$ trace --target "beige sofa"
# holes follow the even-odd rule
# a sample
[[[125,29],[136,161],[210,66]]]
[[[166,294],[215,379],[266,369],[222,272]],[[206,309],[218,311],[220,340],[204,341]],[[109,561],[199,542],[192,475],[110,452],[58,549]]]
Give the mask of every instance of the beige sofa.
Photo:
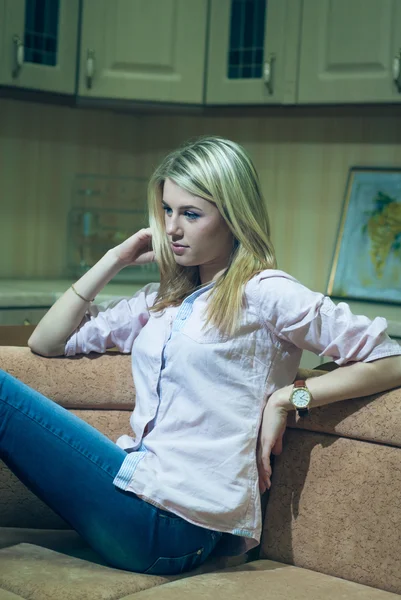
[[[1,464],[0,477],[0,600],[24,599],[28,600],[135,600],[200,598],[272,600],[296,599],[309,600],[360,600],[401,598],[401,390],[397,389],[377,396],[334,404],[314,410],[298,427],[291,416],[286,434],[283,454],[275,459],[271,492],[263,496],[264,527],[261,545],[247,556],[232,558],[209,558],[201,568],[181,576],[165,577],[129,573],[106,566],[61,519],[37,499]],[[114,439],[123,432],[129,432],[129,417],[135,398],[130,369],[130,356],[113,353],[66,358],[42,358],[23,347],[0,347],[0,367],[74,412]],[[317,376],[321,372],[307,372]]]

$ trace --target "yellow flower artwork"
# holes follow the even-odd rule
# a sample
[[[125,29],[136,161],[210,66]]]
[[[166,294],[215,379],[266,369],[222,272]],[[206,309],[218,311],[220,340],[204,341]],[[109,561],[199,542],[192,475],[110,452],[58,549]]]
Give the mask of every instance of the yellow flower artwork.
[[[354,167],[350,171],[347,183],[343,211],[327,291],[331,297],[378,301],[393,303],[401,303],[401,170],[392,168],[386,169],[376,169],[364,167]]]

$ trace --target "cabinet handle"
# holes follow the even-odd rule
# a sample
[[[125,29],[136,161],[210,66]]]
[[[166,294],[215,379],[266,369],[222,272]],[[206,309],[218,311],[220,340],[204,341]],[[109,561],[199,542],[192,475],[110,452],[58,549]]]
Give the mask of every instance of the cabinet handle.
[[[400,79],[401,69],[401,49],[400,49],[397,55],[394,57],[392,67],[392,71],[393,79],[397,87],[399,93],[401,90],[401,83]]]
[[[13,78],[16,78],[19,74],[24,62],[24,46],[21,39],[18,35],[13,35],[14,52],[14,56],[15,60],[14,63],[14,68],[12,74]]]
[[[31,323],[29,319],[24,319],[23,324],[24,325],[31,325]]]
[[[273,85],[274,83],[274,66],[276,58],[276,54],[271,54],[267,60],[264,64],[263,73],[263,79],[266,86],[270,95],[274,93]]]
[[[92,50],[88,49],[87,53],[86,68],[86,84],[88,89],[92,88],[93,79],[95,70],[95,52]]]

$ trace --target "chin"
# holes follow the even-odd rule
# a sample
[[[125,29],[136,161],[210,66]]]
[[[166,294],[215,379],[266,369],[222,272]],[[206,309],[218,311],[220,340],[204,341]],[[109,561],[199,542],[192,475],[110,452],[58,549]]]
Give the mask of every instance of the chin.
[[[195,261],[185,258],[182,256],[176,256],[174,257],[177,264],[184,267],[189,267],[198,266],[199,263]]]
[[[175,261],[179,264],[183,266],[195,266],[195,262],[194,264],[191,263],[193,262],[181,256],[175,256]]]

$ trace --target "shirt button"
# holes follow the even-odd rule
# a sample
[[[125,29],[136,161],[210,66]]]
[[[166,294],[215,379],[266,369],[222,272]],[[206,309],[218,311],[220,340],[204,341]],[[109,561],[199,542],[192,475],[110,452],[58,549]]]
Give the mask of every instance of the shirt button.
[[[201,549],[197,551],[198,556],[199,555],[202,554],[202,549]]]

